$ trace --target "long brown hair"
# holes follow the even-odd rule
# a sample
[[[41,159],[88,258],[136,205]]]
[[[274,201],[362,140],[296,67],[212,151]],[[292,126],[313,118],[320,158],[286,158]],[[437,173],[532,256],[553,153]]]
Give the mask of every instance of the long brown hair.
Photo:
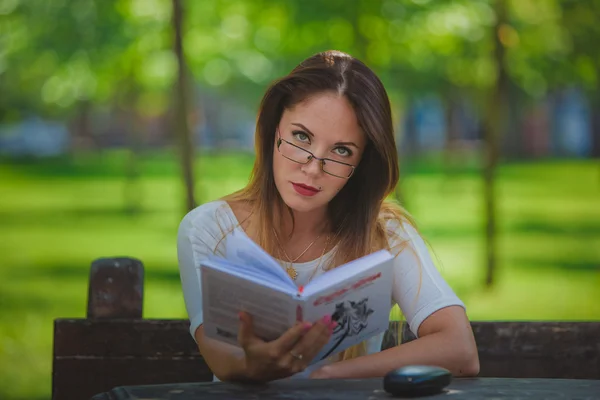
[[[332,231],[337,232],[334,257],[328,268],[333,268],[377,250],[389,247],[390,237],[395,232],[386,228],[388,220],[414,223],[406,211],[397,204],[385,200],[394,190],[399,178],[397,151],[395,142],[390,102],[382,83],[373,71],[360,61],[345,53],[337,51],[326,51],[314,55],[303,61],[286,76],[273,82],[267,90],[260,105],[255,134],[255,147],[256,157],[249,183],[245,188],[223,199],[231,201],[242,201],[250,206],[257,242],[269,253],[274,254],[275,247],[272,234],[276,219],[273,210],[291,210],[285,205],[276,188],[273,173],[273,159],[276,129],[284,112],[311,96],[322,92],[334,92],[347,98],[354,110],[360,127],[367,137],[367,144],[361,160],[352,177],[328,205],[328,213]],[[341,358],[350,358],[364,353],[364,344],[347,350]]]

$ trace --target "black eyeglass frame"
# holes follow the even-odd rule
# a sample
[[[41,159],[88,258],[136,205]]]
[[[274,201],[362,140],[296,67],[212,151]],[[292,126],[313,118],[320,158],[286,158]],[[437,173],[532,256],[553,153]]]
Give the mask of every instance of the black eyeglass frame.
[[[305,165],[309,163],[314,159],[319,161],[321,170],[325,173],[329,175],[343,179],[349,179],[353,174],[357,166],[350,164],[328,158],[322,158],[316,157],[313,153],[308,150],[294,144],[282,138],[278,131],[277,149],[282,156],[291,161],[301,164]],[[285,142],[290,145],[308,154],[306,162],[301,162],[290,158],[286,156],[281,152],[280,147],[282,142]],[[350,173],[347,177],[336,175],[326,171],[324,168],[324,165],[326,161],[343,165],[351,167]]]

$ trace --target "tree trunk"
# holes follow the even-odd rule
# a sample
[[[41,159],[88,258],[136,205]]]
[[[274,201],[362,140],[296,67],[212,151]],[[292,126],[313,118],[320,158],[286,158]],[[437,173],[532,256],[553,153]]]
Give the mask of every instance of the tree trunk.
[[[592,144],[591,155],[592,159],[600,160],[600,96],[599,92],[597,92],[591,96],[593,96],[591,103],[591,134]],[[600,183],[600,165],[598,165],[599,169],[598,180]],[[600,84],[598,89],[600,91]]]
[[[398,140],[397,147],[399,161],[400,179],[395,191],[395,198],[403,207],[408,208],[408,200],[404,190],[405,185],[405,181],[412,171],[411,169],[416,155],[418,151],[418,145],[416,135],[416,123],[414,113],[413,100],[409,99],[406,103],[404,111],[404,136]],[[412,192],[413,196],[414,199],[414,192]]]
[[[592,95],[591,108],[591,124],[592,146],[592,158],[596,158],[600,159],[600,83],[597,91]]]
[[[495,175],[499,154],[499,140],[505,129],[507,111],[508,77],[505,65],[505,50],[500,38],[500,28],[507,23],[507,13],[505,0],[497,0],[495,6],[497,18],[493,33],[494,47],[494,62],[497,73],[496,80],[489,97],[484,125],[484,166],[483,170],[486,228],[486,274],[485,283],[488,287],[493,284],[496,270],[497,256],[497,211],[495,185]]]
[[[178,71],[175,94],[174,120],[175,132],[179,139],[181,155],[181,166],[186,193],[185,208],[185,212],[193,209],[196,205],[194,197],[194,142],[192,138],[188,123],[188,98],[186,90],[187,88],[187,70],[183,52],[182,37],[182,31],[183,9],[181,4],[181,0],[172,0],[173,9],[174,51],[177,59]]]
[[[128,141],[128,156],[125,165],[125,180],[123,189],[123,193],[125,202],[125,210],[127,214],[134,215],[138,215],[142,210],[142,202],[144,197],[140,180],[141,175],[140,166],[142,146],[141,127],[140,117],[133,105],[136,101],[131,101],[128,111],[126,109],[127,121],[126,125]],[[137,96],[132,92],[132,97],[134,100]]]
[[[92,149],[95,150],[97,146],[94,137],[92,130],[92,120],[91,122],[92,105],[89,100],[81,100],[77,106],[77,113],[70,127],[71,141],[71,153],[75,153],[79,150],[88,150]]]
[[[456,93],[455,95],[456,88],[447,88],[443,95],[445,126],[445,132],[443,156],[444,162],[444,172],[446,180],[450,180],[456,175],[456,171],[460,169],[460,163],[465,155],[457,154],[460,150],[459,142],[460,142],[459,112],[459,105]]]

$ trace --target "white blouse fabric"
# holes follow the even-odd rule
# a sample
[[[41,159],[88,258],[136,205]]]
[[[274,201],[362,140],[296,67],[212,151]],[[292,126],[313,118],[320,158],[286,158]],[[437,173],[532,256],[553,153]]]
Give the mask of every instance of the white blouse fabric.
[[[452,305],[465,306],[439,273],[422,238],[410,224],[389,223],[387,230],[394,230],[397,237],[390,245],[392,253],[396,255],[394,263],[394,279],[390,306],[398,305],[412,332],[417,336],[419,327],[425,319],[436,311]],[[195,340],[194,334],[203,321],[201,287],[200,262],[211,254],[224,255],[225,235],[233,230],[244,233],[227,202],[219,200],[203,204],[190,211],[182,220],[179,227],[177,241],[178,261],[185,305],[190,321],[190,333]],[[322,267],[327,265],[335,250],[331,250],[323,256],[322,264],[317,272],[313,269],[318,266],[319,260],[292,264],[299,274],[296,280],[298,286],[305,285],[311,276],[315,277],[325,272]],[[367,340],[367,355],[381,350],[383,333]],[[324,360],[293,377],[307,377],[310,372],[329,360]],[[280,260],[276,260],[283,266],[287,264]]]

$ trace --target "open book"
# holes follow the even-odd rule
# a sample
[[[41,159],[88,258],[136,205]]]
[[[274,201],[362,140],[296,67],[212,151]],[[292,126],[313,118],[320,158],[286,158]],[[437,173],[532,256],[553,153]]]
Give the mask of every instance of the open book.
[[[314,359],[313,363],[333,355],[384,331],[388,328],[391,305],[392,273],[393,256],[387,250],[381,250],[355,260],[318,276],[302,288],[298,287],[279,264],[268,254],[241,231],[236,231],[227,237],[225,258],[213,256],[201,263],[203,314],[204,335],[236,346],[239,322],[238,313],[243,310],[252,315],[256,335],[267,341],[276,339],[298,321],[316,322],[327,314],[338,323],[329,342]]]

